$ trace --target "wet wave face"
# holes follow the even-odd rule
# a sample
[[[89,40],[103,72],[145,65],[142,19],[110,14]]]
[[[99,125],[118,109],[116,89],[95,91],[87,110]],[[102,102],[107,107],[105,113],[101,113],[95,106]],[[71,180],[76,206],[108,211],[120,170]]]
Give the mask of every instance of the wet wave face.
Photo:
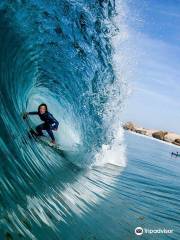
[[[116,12],[115,2],[111,0],[103,1],[99,0],[83,1],[60,0],[48,1],[20,0],[12,1],[8,0],[0,2],[0,99],[1,103],[0,112],[0,130],[1,134],[0,143],[0,237],[8,239],[81,239],[92,239],[92,233],[87,230],[92,223],[90,216],[91,212],[106,199],[116,184],[116,179],[125,163],[125,158],[123,153],[122,132],[120,125],[120,112],[125,91],[125,84],[114,68],[115,64],[113,42],[113,36],[121,35],[120,31],[115,24]],[[49,147],[29,138],[27,133],[29,129],[27,122],[22,120],[22,112],[29,111],[35,111],[41,102],[46,102],[50,112],[60,121],[59,130],[55,135],[57,142],[61,144],[65,150],[63,156]],[[101,232],[104,219],[100,219],[97,223],[97,234]],[[102,239],[112,239],[112,232],[106,229],[107,235]],[[38,124],[37,117],[31,117],[31,124]],[[69,234],[71,229],[73,235]]]

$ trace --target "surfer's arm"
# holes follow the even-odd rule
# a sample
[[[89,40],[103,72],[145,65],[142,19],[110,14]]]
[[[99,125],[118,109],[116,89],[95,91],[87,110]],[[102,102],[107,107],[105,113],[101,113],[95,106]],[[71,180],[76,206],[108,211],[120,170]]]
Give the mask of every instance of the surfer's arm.
[[[26,119],[28,115],[37,115],[39,113],[37,112],[25,112],[23,115],[23,119]]]
[[[27,115],[38,115],[38,112],[36,111],[32,111],[34,112],[27,112]]]

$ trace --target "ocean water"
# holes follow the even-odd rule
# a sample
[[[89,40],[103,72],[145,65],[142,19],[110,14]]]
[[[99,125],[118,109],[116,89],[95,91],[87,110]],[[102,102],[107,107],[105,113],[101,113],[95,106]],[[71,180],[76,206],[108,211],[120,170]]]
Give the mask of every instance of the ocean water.
[[[109,194],[111,187],[117,179],[113,176],[119,175],[120,168],[126,165],[125,149],[122,143],[123,139],[123,134],[120,124],[120,116],[115,113],[120,112],[125,91],[125,77],[121,74],[122,69],[116,68],[117,58],[116,43],[117,37],[119,45],[123,39],[123,34],[127,31],[123,20],[124,8],[120,0],[117,6],[113,0],[105,1],[88,1],[56,0],[52,1],[40,0],[5,0],[0,2],[0,146],[0,239],[77,239],[91,237],[91,233],[86,234],[87,226],[92,224],[87,218],[93,208]],[[57,141],[64,149],[63,155],[44,145],[28,138],[29,125],[38,124],[38,119],[34,117],[25,122],[22,118],[22,113],[26,111],[34,111],[41,102],[46,102],[50,112],[60,121],[60,127],[55,137]],[[102,167],[110,163],[118,166],[111,175],[111,170]],[[121,25],[121,29],[115,25],[118,20]],[[122,48],[120,57],[124,57]]]
[[[180,163],[180,158],[171,157],[171,151],[175,152],[179,151],[179,147],[168,145],[160,141],[159,141],[139,135],[135,135],[130,133],[126,133],[127,152],[128,164],[122,175],[120,176],[119,181],[120,200],[121,204],[120,205],[123,210],[120,218],[124,218],[123,222],[124,230],[122,231],[124,235],[124,239],[137,239],[142,237],[144,239],[179,239],[180,233],[180,223],[179,219],[180,213],[180,205],[179,201],[180,193],[180,179],[179,175]],[[143,236],[133,236],[132,232],[136,227],[140,227],[148,229],[173,229],[173,234],[143,234]]]
[[[10,198],[3,202],[1,197],[1,205],[5,207],[1,220],[1,238],[9,232],[13,239],[103,239],[164,239],[179,239],[180,231],[179,224],[180,208],[179,197],[180,193],[179,189],[180,183],[179,172],[180,162],[180,158],[175,158],[170,155],[171,151],[178,151],[178,148],[150,139],[128,133],[125,133],[125,143],[127,146],[127,158],[128,160],[126,168],[108,164],[101,166],[95,166],[90,169],[80,169],[64,159],[58,159],[59,162],[56,168],[56,173],[49,169],[49,175],[45,179],[42,174],[33,182],[28,181],[28,189],[24,197],[24,189],[17,193],[13,192],[15,199],[13,205]],[[172,234],[144,234],[140,237],[135,235],[134,231],[136,227],[140,227],[148,229],[169,229],[174,230]],[[9,192],[13,190],[11,185],[2,196],[7,196]]]
[[[179,180],[178,173],[179,163],[178,159],[171,158],[169,154],[175,147],[167,145],[137,136],[125,134],[121,127],[121,112],[128,90],[127,82],[133,68],[129,51],[131,44],[128,37],[131,33],[127,19],[129,15],[128,8],[123,1],[109,1],[94,0],[88,1],[56,0],[50,1],[42,0],[8,0],[0,2],[0,156],[0,239],[54,240],[67,239],[71,240],[114,239],[135,239],[134,228],[138,226],[145,227],[168,227],[174,229],[174,233],[170,235],[144,235],[144,239],[178,239],[179,233]],[[28,138],[29,124],[39,124],[37,117],[32,117],[27,121],[22,120],[22,112],[36,110],[40,102],[46,102],[50,111],[60,122],[59,129],[55,136],[58,142],[64,149],[63,154],[34,140]]]

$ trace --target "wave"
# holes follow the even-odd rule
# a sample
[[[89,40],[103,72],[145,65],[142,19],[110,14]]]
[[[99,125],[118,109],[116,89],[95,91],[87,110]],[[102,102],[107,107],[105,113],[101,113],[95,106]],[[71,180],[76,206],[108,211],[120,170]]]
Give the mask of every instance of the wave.
[[[117,15],[114,1],[69,1],[28,1],[23,0],[19,1],[0,1],[0,27],[1,31],[0,38],[0,98],[1,102],[0,115],[0,122],[1,136],[0,140],[1,188],[4,196],[0,195],[2,209],[1,214],[1,227],[3,235],[7,230],[15,235],[15,240],[19,236],[26,236],[26,239],[43,239],[44,233],[50,231],[54,238],[59,230],[54,222],[58,219],[63,222],[67,221],[65,216],[73,213],[78,214],[87,213],[90,204],[95,204],[109,192],[97,179],[102,178],[110,188],[113,187],[115,176],[121,172],[119,167],[117,171],[110,165],[106,170],[95,170],[94,166],[110,163],[122,167],[126,164],[123,142],[123,133],[120,123],[120,112],[122,108],[124,96],[126,92],[126,82],[123,78],[122,72],[116,68],[117,56],[114,52],[116,47],[115,38],[123,35],[115,24]],[[27,134],[28,126],[22,119],[22,112],[36,110],[40,102],[46,102],[50,112],[60,121],[60,126],[56,136],[58,142],[67,149],[65,159],[50,148],[46,147],[41,144],[29,139]],[[42,234],[38,236],[39,228],[44,224],[50,226],[51,230],[44,230]],[[113,171],[117,173],[110,177],[105,171]],[[38,120],[32,116],[32,124],[37,124]],[[117,3],[122,6],[121,2]]]

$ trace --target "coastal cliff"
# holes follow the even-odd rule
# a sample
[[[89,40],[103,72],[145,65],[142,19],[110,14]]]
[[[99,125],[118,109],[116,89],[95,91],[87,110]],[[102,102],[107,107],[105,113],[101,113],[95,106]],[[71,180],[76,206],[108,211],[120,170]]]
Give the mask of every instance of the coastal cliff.
[[[148,129],[141,127],[135,125],[135,124],[131,122],[126,122],[128,123],[123,124],[123,128],[126,130],[134,132],[140,134],[152,137],[160,140],[174,144],[180,146],[180,135],[172,132],[158,130],[152,129]]]

